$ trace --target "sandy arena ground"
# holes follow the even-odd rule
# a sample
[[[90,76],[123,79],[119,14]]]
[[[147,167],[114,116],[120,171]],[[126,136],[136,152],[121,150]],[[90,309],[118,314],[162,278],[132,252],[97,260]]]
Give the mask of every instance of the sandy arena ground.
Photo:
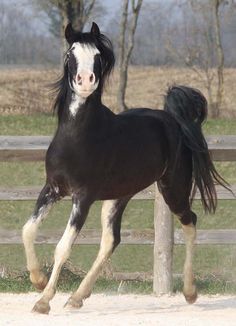
[[[236,326],[236,296],[200,296],[194,305],[190,305],[186,304],[182,295],[177,295],[169,297],[156,297],[149,295],[111,295],[93,294],[79,311],[69,311],[62,308],[69,295],[58,293],[51,304],[51,311],[49,315],[41,315],[29,312],[33,305],[40,296],[38,293],[20,294],[6,294],[0,293],[0,325],[19,326],[35,326],[39,325],[48,326],[84,325],[89,326],[121,326],[139,325],[156,326],[180,326],[178,325],[191,326]]]

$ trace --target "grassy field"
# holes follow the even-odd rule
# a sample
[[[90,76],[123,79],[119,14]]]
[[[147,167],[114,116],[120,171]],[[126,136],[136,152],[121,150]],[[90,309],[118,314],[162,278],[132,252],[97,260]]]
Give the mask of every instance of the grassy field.
[[[50,101],[49,95],[44,96],[46,90],[42,87],[52,78],[56,78],[57,71],[51,70],[46,74],[39,71],[30,71],[26,69],[19,73],[1,74],[0,83],[3,87],[0,91],[0,129],[2,135],[53,135],[56,125],[56,118],[49,113]],[[202,292],[215,293],[219,292],[236,293],[236,255],[235,246],[197,246],[194,262],[198,285]],[[192,86],[201,87],[200,82],[187,70],[178,71],[161,68],[152,69],[148,68],[138,69],[132,68],[130,72],[131,80],[128,90],[128,104],[132,106],[141,106],[160,107],[164,90],[168,84],[167,80],[183,83],[191,79]],[[25,273],[25,260],[22,246],[17,245],[5,246],[1,245],[0,250],[0,273],[4,272],[15,276],[8,279],[0,277],[0,291],[26,291],[31,288]],[[114,271],[151,271],[153,266],[153,248],[146,245],[142,246],[122,245],[114,253],[109,266]],[[44,163],[6,163],[0,162],[0,169],[1,186],[43,185],[45,180]],[[236,206],[236,201],[220,201],[215,215],[205,215],[199,202],[194,202],[194,209],[198,215],[198,228],[207,229],[236,228],[236,220],[235,216]],[[7,202],[0,202],[1,207],[0,224],[2,229],[21,229],[23,225],[33,210],[34,202]],[[153,228],[153,201],[131,201],[125,212],[122,227],[136,229]],[[228,98],[226,109],[220,120],[208,120],[204,127],[204,132],[209,135],[236,134],[236,119],[226,119],[227,115],[234,110]],[[88,270],[96,255],[99,246],[75,246],[70,259],[74,266],[83,270]],[[67,221],[71,207],[70,203],[65,201],[58,204],[52,211],[41,229],[63,229]],[[236,163],[217,163],[217,168],[230,183],[236,184]],[[99,202],[93,205],[84,228],[100,228],[100,215],[101,203]],[[123,291],[127,291],[147,293],[153,288],[150,282],[127,282],[124,286]],[[64,272],[61,278],[61,289],[67,290],[77,287],[80,278],[72,273]],[[40,245],[37,249],[44,265],[49,266],[52,262],[54,246]],[[176,246],[174,252],[174,273],[178,274],[182,272],[184,256],[184,246]],[[96,291],[116,291],[120,283],[101,278],[96,286]],[[104,97],[106,104],[115,108],[115,88],[110,86]],[[235,83],[234,70],[228,70],[227,85]],[[175,282],[175,290],[179,290],[182,283],[178,278]],[[144,89],[142,89],[143,82],[139,82],[148,76]],[[11,84],[4,82],[4,78],[11,80]],[[29,95],[31,100],[24,101]],[[15,102],[11,102],[13,93]],[[114,79],[116,83],[117,77],[115,73]],[[179,227],[178,221],[175,227]]]
[[[0,70],[0,113],[5,115],[14,114],[25,114],[46,113],[51,112],[53,94],[50,90],[50,86],[60,75],[60,69],[47,69],[17,68],[7,69]],[[204,79],[200,79],[198,74],[187,68],[153,67],[146,66],[142,67],[133,66],[129,68],[129,77],[126,98],[128,107],[138,107],[163,108],[163,96],[170,85],[177,84],[187,85],[193,87],[199,88],[207,98],[207,91]],[[236,117],[235,99],[236,79],[236,69],[229,68],[225,70],[225,91],[224,102],[220,113],[222,118],[224,117],[229,118]],[[103,96],[104,103],[114,111],[117,111],[116,96],[118,84],[118,75],[116,70],[115,70]],[[213,95],[215,94],[216,88],[213,83]]]

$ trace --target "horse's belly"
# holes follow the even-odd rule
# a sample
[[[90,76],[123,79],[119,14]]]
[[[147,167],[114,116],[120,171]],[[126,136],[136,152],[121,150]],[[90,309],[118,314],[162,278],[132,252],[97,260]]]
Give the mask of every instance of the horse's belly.
[[[132,196],[147,187],[155,182],[158,178],[160,174],[159,170],[153,168],[153,170],[144,170],[138,174],[139,173],[130,173],[128,174],[119,172],[112,174],[114,175],[108,174],[101,182],[101,184],[98,190],[98,195],[100,200],[120,198],[128,196]]]

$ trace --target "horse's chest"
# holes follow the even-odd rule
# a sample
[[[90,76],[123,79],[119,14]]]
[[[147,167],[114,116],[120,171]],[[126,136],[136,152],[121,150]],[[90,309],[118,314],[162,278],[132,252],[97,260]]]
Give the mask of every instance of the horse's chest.
[[[72,179],[78,182],[82,181],[84,182],[99,175],[104,168],[104,160],[99,153],[98,147],[87,143],[74,143],[69,141],[60,145],[52,143],[48,151],[46,161],[47,173],[55,175],[61,174],[66,179]]]

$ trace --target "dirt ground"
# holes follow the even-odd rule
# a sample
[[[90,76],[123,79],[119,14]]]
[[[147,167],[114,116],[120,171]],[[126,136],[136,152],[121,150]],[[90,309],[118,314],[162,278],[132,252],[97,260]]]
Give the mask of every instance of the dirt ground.
[[[236,296],[200,296],[194,305],[190,305],[186,304],[182,295],[156,297],[149,295],[111,295],[93,294],[79,311],[72,311],[66,310],[62,307],[68,298],[68,294],[58,293],[51,304],[51,311],[49,315],[41,315],[29,312],[33,305],[40,296],[38,293],[18,294],[6,294],[2,293],[0,296],[0,325],[21,326],[53,325],[60,326],[70,325],[89,326],[107,325],[110,326],[128,326],[132,325],[163,326],[179,325],[204,326],[236,326]]]

